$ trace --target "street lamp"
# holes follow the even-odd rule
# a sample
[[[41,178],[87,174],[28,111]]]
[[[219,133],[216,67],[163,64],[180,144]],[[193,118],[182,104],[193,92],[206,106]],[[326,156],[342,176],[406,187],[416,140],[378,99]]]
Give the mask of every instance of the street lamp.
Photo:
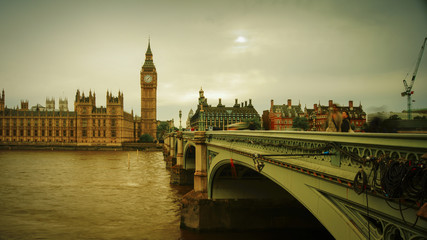
[[[182,131],[181,119],[182,115],[182,111],[180,109],[179,112],[179,116],[180,120],[179,131]]]

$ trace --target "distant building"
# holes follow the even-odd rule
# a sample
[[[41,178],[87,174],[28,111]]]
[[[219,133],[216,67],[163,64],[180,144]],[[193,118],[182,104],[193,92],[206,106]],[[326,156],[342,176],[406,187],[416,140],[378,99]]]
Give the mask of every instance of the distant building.
[[[350,124],[354,127],[354,131],[362,131],[362,127],[366,122],[366,113],[364,112],[361,104],[357,107],[355,107],[351,99],[348,106],[342,106],[335,104],[330,99],[327,106],[322,106],[319,101],[319,104],[314,104],[313,109],[309,109],[305,108],[304,111],[304,116],[308,119],[309,123],[309,130],[316,131],[324,131],[328,117],[330,111],[332,111],[335,105],[338,109],[339,112],[348,111],[350,119]]]
[[[271,104],[269,114],[269,120],[270,124],[269,129],[272,130],[284,130],[291,129],[293,125],[293,120],[297,117],[303,117],[304,113],[301,108],[301,104],[296,105],[292,105],[292,100],[288,99],[286,104],[278,105],[274,105],[274,100],[271,100]]]
[[[188,114],[186,122],[186,129],[191,129],[191,118],[193,117],[194,113],[192,109],[191,109]]]
[[[292,100],[288,98],[287,104],[275,105],[272,99],[270,109],[263,112],[263,123],[265,129],[276,130],[287,130],[292,129],[294,119],[297,117],[305,117],[308,121],[310,131],[324,131],[329,113],[335,105],[332,100],[329,100],[328,105],[315,104],[311,110],[306,107],[302,110],[300,102],[298,105],[292,105]],[[349,106],[337,106],[339,112],[348,111],[350,118],[350,124],[354,125],[355,131],[361,131],[363,126],[366,121],[366,114],[363,110],[361,104],[357,107],[353,106],[353,101],[349,101]]]
[[[155,140],[157,129],[157,87],[158,81],[156,68],[153,62],[153,56],[149,41],[145,56],[145,60],[140,72],[141,100],[141,117],[134,116],[133,111],[129,113],[124,111],[123,93],[119,91],[117,96],[113,96],[111,92],[107,91],[106,106],[96,107],[96,101],[95,92],[89,91],[89,97],[77,90],[74,105],[74,111],[68,111],[68,99],[59,98],[59,109],[55,109],[55,98],[46,98],[46,107],[39,104],[29,109],[28,100],[21,101],[21,108],[17,107],[13,109],[6,107],[4,89],[0,98],[0,142],[6,143],[11,142],[24,142],[33,143],[38,142],[75,143],[79,145],[119,145],[124,142],[134,142],[145,133],[150,134]],[[167,123],[173,128],[173,120]]]
[[[103,107],[97,108],[95,104],[95,93],[90,92],[88,98],[77,89],[75,101],[75,111],[63,111],[54,109],[54,99],[46,99],[49,106],[49,110],[40,105],[32,107],[32,112],[28,108],[28,101],[21,101],[21,109],[10,109],[5,106],[4,101],[0,101],[0,117],[0,142],[8,142],[47,143],[53,142],[60,143],[74,143],[78,145],[119,145],[123,142],[127,142],[134,141],[134,127],[133,116],[123,111],[123,93],[119,93],[118,97],[114,97],[107,90],[107,106]],[[2,100],[4,97],[4,90],[3,95]]]
[[[46,110],[49,111],[54,111],[55,109],[55,99],[53,98],[50,99],[46,98]]]
[[[33,111],[45,111],[46,108],[40,104],[36,104],[38,105],[32,106],[30,110]]]
[[[219,130],[228,130],[227,126],[231,124],[242,122],[252,119],[260,119],[259,115],[255,109],[252,104],[252,100],[250,99],[244,103],[239,104],[237,99],[235,99],[235,104],[231,107],[227,107],[223,105],[220,98],[217,106],[212,106],[208,104],[207,100],[204,96],[204,91],[201,89],[199,92],[199,96],[197,110],[191,118],[190,123],[190,127],[195,129],[199,129],[199,125],[202,121],[206,129]],[[201,112],[203,112],[203,117],[201,117]]]
[[[59,98],[59,110],[62,111],[68,111],[68,100],[66,97],[65,99]]]

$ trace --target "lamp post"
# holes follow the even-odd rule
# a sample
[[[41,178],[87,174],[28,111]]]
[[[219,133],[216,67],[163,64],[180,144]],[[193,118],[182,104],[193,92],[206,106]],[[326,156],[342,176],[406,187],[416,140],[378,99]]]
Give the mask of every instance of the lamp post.
[[[182,131],[181,119],[182,115],[182,111],[180,109],[179,112],[179,116],[180,120],[179,131]]]

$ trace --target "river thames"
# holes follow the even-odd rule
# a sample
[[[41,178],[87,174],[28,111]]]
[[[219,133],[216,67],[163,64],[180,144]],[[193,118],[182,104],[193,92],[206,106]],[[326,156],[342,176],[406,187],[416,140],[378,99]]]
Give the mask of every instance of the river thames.
[[[187,186],[175,186],[170,184],[170,173],[165,167],[162,152],[110,151],[0,151],[0,239],[190,239],[296,239],[292,236],[314,238],[317,233],[310,235],[282,230],[274,232],[235,232],[201,233],[180,229],[180,198],[192,188]]]

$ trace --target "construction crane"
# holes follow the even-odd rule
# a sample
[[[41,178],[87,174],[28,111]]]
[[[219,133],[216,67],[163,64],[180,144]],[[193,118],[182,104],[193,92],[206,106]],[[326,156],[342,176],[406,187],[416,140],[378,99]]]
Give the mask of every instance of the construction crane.
[[[411,112],[411,105],[412,103],[411,96],[414,92],[412,89],[416,76],[422,57],[427,39],[427,37],[426,37],[421,47],[421,48],[416,65],[412,77],[410,84],[408,86],[406,79],[403,80],[404,88],[405,86],[405,91],[401,93],[401,95],[402,97],[407,96],[407,106],[408,120],[410,120],[412,119]]]

